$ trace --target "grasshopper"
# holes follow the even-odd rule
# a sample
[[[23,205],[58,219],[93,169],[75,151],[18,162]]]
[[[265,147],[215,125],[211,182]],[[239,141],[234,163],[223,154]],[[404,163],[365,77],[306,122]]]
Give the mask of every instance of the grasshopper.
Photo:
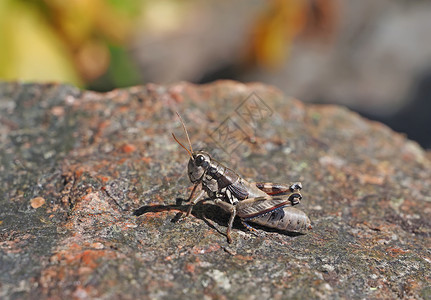
[[[172,132],[172,135],[176,142],[187,151],[190,157],[188,164],[188,176],[194,186],[188,199],[189,205],[186,215],[188,218],[194,205],[203,200],[209,200],[230,214],[226,235],[229,243],[232,243],[231,232],[235,216],[238,216],[245,227],[252,231],[257,231],[246,222],[250,221],[257,224],[276,229],[297,232],[303,232],[312,228],[310,220],[306,214],[292,206],[298,204],[302,198],[300,192],[302,185],[299,181],[288,185],[259,182],[255,183],[249,183],[232,170],[214,159],[206,151],[194,151],[185,125],[178,112],[176,112],[181,122],[189,144],[190,150],[180,143]],[[203,188],[196,194],[199,184]]]

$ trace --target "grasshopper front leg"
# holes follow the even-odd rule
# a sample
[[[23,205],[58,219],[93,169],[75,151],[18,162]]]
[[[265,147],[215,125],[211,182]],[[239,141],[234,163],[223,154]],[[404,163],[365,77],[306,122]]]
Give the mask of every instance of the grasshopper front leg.
[[[214,204],[220,207],[231,214],[228,224],[226,235],[229,243],[232,243],[231,232],[231,231],[236,214],[236,210],[235,206],[231,204],[226,202],[222,199],[217,198],[213,200],[212,200]],[[188,200],[189,202],[189,207],[185,217],[188,217],[190,214],[194,205],[203,200],[205,200],[205,192],[204,190],[200,190],[198,194],[195,196],[194,195],[198,186],[198,184],[196,184],[193,188]]]
[[[205,193],[205,191],[201,189],[194,199],[193,197],[198,186],[196,183],[188,199],[189,205],[187,212],[185,217],[188,217],[190,215],[194,205],[204,199]]]

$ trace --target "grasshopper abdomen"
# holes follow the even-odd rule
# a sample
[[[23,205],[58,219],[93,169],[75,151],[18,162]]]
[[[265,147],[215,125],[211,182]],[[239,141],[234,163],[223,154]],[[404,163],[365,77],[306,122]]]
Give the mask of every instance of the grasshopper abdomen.
[[[296,232],[305,232],[312,228],[310,220],[304,212],[293,207],[285,206],[273,210],[264,214],[253,217],[243,219],[245,222],[249,221],[260,225],[285,231]]]

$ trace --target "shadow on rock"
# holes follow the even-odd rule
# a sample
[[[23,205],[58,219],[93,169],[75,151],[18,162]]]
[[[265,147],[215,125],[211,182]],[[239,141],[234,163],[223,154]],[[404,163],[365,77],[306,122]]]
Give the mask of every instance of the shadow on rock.
[[[214,224],[215,222],[219,226],[227,227],[229,219],[229,214],[216,205],[203,201],[194,205],[191,215],[203,221],[211,228],[224,235],[225,231],[218,228]],[[181,198],[176,198],[176,204],[170,205],[144,205],[134,211],[132,215],[139,216],[149,213],[172,211],[176,211],[181,210],[171,220],[172,223],[176,223],[183,219],[189,207],[189,204],[182,204],[188,200]],[[304,235],[304,233],[285,231],[267,227],[256,224],[250,221],[246,222],[252,227],[266,232],[277,233],[293,237]],[[239,218],[235,218],[233,226],[234,229],[241,230],[245,232],[253,233],[242,224]]]
[[[188,207],[188,205],[182,205],[185,199],[179,198],[176,199],[176,204],[172,205],[145,205],[133,211],[133,215],[138,216],[148,213],[163,212],[168,211],[179,210],[183,210],[185,211]],[[183,213],[184,212],[180,212],[176,215],[180,214],[180,218]]]

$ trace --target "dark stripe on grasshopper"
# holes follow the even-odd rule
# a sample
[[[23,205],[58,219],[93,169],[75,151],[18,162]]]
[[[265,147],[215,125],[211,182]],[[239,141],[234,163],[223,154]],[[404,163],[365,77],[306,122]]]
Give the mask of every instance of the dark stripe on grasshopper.
[[[279,206],[274,208],[275,209],[269,209],[266,211],[259,213],[257,213],[253,215],[247,216],[249,217],[244,218],[245,221],[249,221],[259,217],[262,217],[272,213],[278,210],[282,209],[287,206],[289,206],[291,205],[281,204]]]

